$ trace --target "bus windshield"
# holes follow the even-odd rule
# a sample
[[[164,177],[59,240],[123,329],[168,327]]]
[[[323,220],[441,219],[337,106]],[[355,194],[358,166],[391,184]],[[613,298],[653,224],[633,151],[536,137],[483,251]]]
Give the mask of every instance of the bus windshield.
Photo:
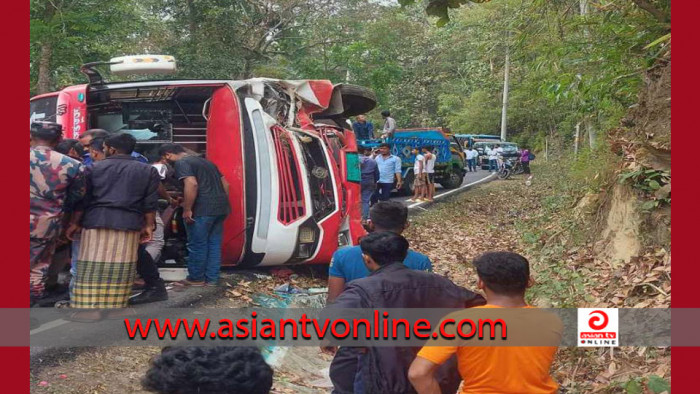
[[[43,121],[56,122],[57,109],[58,95],[53,95],[55,96],[46,97],[30,101],[30,123],[36,121]]]

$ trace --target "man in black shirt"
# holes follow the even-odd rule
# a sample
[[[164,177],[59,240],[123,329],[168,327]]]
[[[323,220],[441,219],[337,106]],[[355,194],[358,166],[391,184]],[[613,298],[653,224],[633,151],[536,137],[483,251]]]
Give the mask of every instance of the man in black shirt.
[[[95,163],[87,178],[87,193],[82,205],[82,212],[76,213],[66,234],[69,239],[82,227],[80,250],[77,265],[77,272],[72,302],[75,308],[122,308],[127,306],[134,278],[139,244],[149,242],[154,231],[160,178],[156,169],[139,161],[131,156],[136,144],[134,136],[120,133],[108,136],[104,142],[106,159]]]
[[[480,295],[456,285],[448,279],[432,273],[410,269],[404,263],[409,247],[408,241],[400,235],[389,231],[371,233],[362,238],[360,245],[365,266],[371,272],[369,276],[351,281],[329,308],[368,309],[384,310],[392,308],[453,308],[458,309],[484,305],[486,300]],[[408,370],[420,347],[412,348],[379,347],[359,349],[352,391],[368,393],[414,393],[415,391],[408,379]],[[450,379],[446,374],[441,386],[443,393],[455,393],[459,385],[459,379]],[[352,363],[346,361],[342,363],[333,363],[344,370]],[[345,393],[351,391],[335,386],[335,393]],[[447,365],[440,375],[448,370]],[[331,376],[335,375],[335,371],[331,371]]]
[[[221,261],[221,253],[223,229],[223,223],[230,211],[228,196],[228,184],[216,166],[204,158],[187,154],[182,146],[177,144],[163,144],[158,151],[162,158],[173,164],[177,178],[183,181],[184,187],[183,213],[188,239],[188,278],[179,283],[188,286],[217,285]]]

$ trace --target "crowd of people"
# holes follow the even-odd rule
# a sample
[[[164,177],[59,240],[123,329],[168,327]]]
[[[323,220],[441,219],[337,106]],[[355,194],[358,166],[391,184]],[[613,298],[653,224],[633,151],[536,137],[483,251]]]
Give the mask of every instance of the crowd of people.
[[[156,265],[164,245],[164,224],[160,214],[161,202],[170,207],[181,206],[187,234],[188,276],[176,286],[216,286],[219,279],[223,222],[229,213],[228,184],[214,164],[176,144],[165,144],[159,147],[158,156],[149,159],[135,151],[136,139],[127,133],[111,133],[98,129],[88,130],[77,140],[62,140],[62,127],[56,123],[36,122],[30,126],[30,300],[33,305],[48,295],[47,283],[53,283],[64,262],[54,258],[57,248],[70,249],[71,278],[68,292],[71,307],[86,310],[73,312],[71,319],[79,321],[93,321],[102,318],[102,311],[89,309],[114,309],[133,304],[165,300],[168,296]],[[142,278],[141,293],[132,298],[136,273]],[[172,194],[167,187],[177,190]]]
[[[409,243],[401,234],[408,226],[408,210],[404,204],[395,201],[377,202],[371,209],[368,225],[369,234],[362,238],[359,246],[341,248],[334,255],[329,269],[328,304],[330,308],[365,308],[383,310],[393,308],[529,308],[525,300],[525,292],[532,284],[529,263],[523,256],[509,252],[492,252],[481,255],[473,261],[478,277],[478,286],[486,297],[456,285],[446,278],[432,273],[432,263],[428,257],[410,249]],[[455,393],[463,379],[462,392],[537,393],[555,393],[558,387],[548,373],[557,347],[489,347],[427,346],[422,349],[381,347],[363,348],[352,347],[328,348],[323,350],[335,354],[329,372],[336,393]],[[528,368],[521,368],[524,360],[528,362]],[[561,337],[561,326],[556,333]]]
[[[367,119],[366,115],[362,114],[357,116],[356,121],[352,123],[352,128],[358,141],[362,141],[374,139],[378,137],[385,140],[392,138],[397,128],[396,120],[391,116],[391,112],[388,109],[381,112],[384,123],[380,136],[376,136],[374,130],[374,124]]]
[[[408,209],[400,202],[389,201],[376,203],[371,209],[368,235],[361,239],[360,245],[342,248],[335,253],[329,269],[328,308],[368,309],[385,310],[392,308],[448,308],[466,311],[470,308],[533,308],[525,302],[525,293],[532,284],[529,263],[522,255],[509,252],[488,252],[474,259],[473,263],[482,295],[457,285],[445,277],[432,273],[432,264],[429,257],[409,249],[409,243],[401,234],[408,226]],[[451,344],[417,347],[386,347],[323,346],[321,351],[334,355],[329,372],[334,394],[365,393],[457,393],[556,393],[559,387],[550,374],[557,346],[486,347]],[[272,387],[273,371],[256,348],[236,347],[183,348],[165,348],[161,355],[154,359],[142,382],[146,390],[163,394],[186,393],[268,393]],[[562,333],[561,321],[548,322],[548,332],[560,341]],[[541,332],[540,320],[534,319],[519,329]]]
[[[70,307],[79,308],[70,318],[79,321],[93,321],[104,317],[102,309],[125,308],[128,304],[168,299],[156,265],[163,247],[163,222],[160,217],[161,206],[181,206],[187,231],[188,275],[178,286],[215,286],[219,279],[223,223],[229,213],[228,185],[215,165],[176,144],[163,144],[151,161],[134,151],[137,142],[132,135],[90,129],[77,140],[63,140],[60,124],[40,122],[31,124],[30,155],[30,297],[33,303],[45,296],[57,247],[71,249]],[[409,226],[407,206],[387,199],[395,180],[401,186],[401,160],[390,153],[389,144],[382,144],[376,152],[365,151],[362,162],[363,217],[369,234],[362,238],[359,245],[337,249],[328,268],[328,308],[344,309],[435,308],[528,308],[524,294],[531,283],[529,262],[522,256],[509,252],[489,252],[474,259],[480,294],[457,285],[445,277],[433,273],[430,258],[409,248],[409,242],[401,234]],[[553,393],[558,387],[549,374],[557,347],[501,347],[427,346],[422,348],[326,346],[321,350],[334,355],[329,372],[335,393],[455,393],[461,385],[462,392]],[[153,362],[142,383],[144,389],[159,393],[266,393],[271,389],[273,372],[257,349],[240,347],[187,348],[166,348]],[[430,195],[432,147],[416,149],[417,198]],[[131,297],[136,272],[143,278],[145,290],[137,297]],[[169,192],[173,185],[180,188],[181,194]],[[372,196],[378,199],[370,208]]]
[[[504,153],[504,149],[500,144],[496,144],[493,146],[487,145],[484,150],[484,154],[488,157],[489,172],[497,172],[501,170],[505,164]],[[528,148],[523,148],[518,151],[517,160],[522,167],[524,175],[525,174],[531,175],[530,163],[535,157]],[[477,162],[479,153],[472,145],[464,150],[467,170],[470,172],[478,170],[479,166]]]
[[[360,245],[342,248],[335,253],[329,269],[328,308],[369,309],[386,310],[392,308],[533,308],[525,302],[525,291],[533,284],[528,261],[523,256],[509,252],[488,252],[473,260],[482,295],[459,286],[448,279],[432,272],[432,264],[429,257],[409,249],[409,243],[401,234],[408,226],[408,210],[401,202],[389,201],[376,203],[371,209],[368,235],[361,239]],[[483,392],[506,393],[556,393],[559,387],[549,373],[557,348],[553,346],[507,347],[464,346],[451,344],[447,346],[402,347],[322,347],[323,351],[334,355],[329,371],[334,393],[461,393]],[[236,347],[184,348],[165,348],[161,355],[155,358],[142,383],[146,390],[163,394],[182,393],[267,393],[271,390],[273,372],[257,349]],[[562,325],[550,324],[549,330],[560,340],[562,332]],[[533,320],[530,325],[521,329],[541,330],[539,320]]]

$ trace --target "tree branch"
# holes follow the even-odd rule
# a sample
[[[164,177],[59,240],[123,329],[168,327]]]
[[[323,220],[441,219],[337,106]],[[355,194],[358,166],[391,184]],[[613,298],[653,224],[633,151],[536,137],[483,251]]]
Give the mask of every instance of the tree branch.
[[[664,23],[668,23],[670,20],[669,16],[661,10],[657,8],[650,2],[646,0],[632,0],[638,7],[646,11],[656,18],[658,22]]]

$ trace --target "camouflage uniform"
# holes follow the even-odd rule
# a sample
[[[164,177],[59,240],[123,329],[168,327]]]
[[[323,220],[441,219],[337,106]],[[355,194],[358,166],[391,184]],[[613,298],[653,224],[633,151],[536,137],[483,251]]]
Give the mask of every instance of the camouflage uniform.
[[[44,294],[44,285],[47,278],[47,271],[52,259],[56,244],[62,229],[62,216],[84,197],[86,190],[84,167],[80,162],[52,150],[45,146],[38,146],[30,149],[30,296],[39,297]]]

